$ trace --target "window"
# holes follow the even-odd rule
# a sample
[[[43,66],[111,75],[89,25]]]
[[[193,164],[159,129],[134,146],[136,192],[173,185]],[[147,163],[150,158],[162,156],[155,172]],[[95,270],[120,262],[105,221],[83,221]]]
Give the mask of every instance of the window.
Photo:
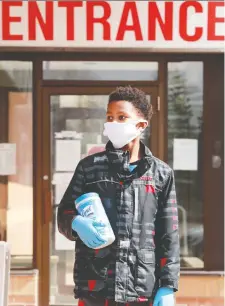
[[[158,62],[121,62],[115,61],[111,62],[103,61],[99,62],[89,61],[82,62],[80,61],[66,62],[50,61],[48,62],[43,62],[43,73],[44,79],[49,80],[87,80],[92,81],[96,80],[107,81],[154,81],[158,79]]]
[[[33,164],[32,141],[32,62],[4,61],[0,61],[0,240],[6,240],[10,243],[11,247],[12,260],[11,264],[13,268],[19,268],[23,267],[27,268],[32,266],[33,254]]]
[[[204,230],[203,225],[203,200],[202,187],[203,173],[202,164],[203,158],[202,141],[203,95],[203,62],[175,62],[168,64],[168,161],[170,166],[174,168],[179,209],[180,229],[181,257],[181,264],[182,268],[204,268],[203,253]]]

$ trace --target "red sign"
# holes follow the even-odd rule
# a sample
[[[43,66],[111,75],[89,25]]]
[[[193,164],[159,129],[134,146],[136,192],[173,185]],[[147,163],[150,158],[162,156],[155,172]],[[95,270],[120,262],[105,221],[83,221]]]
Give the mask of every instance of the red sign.
[[[46,46],[46,42],[51,46],[66,46],[77,47],[86,46],[99,47],[110,46],[114,42],[113,47],[123,46],[130,47],[135,46],[161,48],[223,48],[225,19],[224,18],[224,1],[218,1],[100,1],[0,1],[0,46],[12,45],[25,46],[25,45],[32,46],[35,41],[35,46]],[[140,42],[145,43],[140,46]]]

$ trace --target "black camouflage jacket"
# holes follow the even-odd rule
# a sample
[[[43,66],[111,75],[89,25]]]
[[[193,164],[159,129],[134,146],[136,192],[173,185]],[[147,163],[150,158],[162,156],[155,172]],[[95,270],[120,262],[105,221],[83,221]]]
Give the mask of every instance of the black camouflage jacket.
[[[138,162],[138,166],[133,172],[129,172],[129,153],[114,149],[110,141],[106,147],[106,151],[89,156],[82,160],[79,164],[59,206],[57,219],[59,231],[67,238],[76,242],[76,252],[74,269],[75,297],[80,298],[90,295],[100,296],[111,299],[121,303],[136,301],[151,300],[159,286],[164,286],[172,288],[177,292],[180,267],[179,250],[178,217],[174,179],[173,171],[168,165],[153,156],[148,148],[141,144],[145,156]],[[117,239],[113,244],[97,252],[86,247],[71,228],[71,223],[76,213],[74,202],[77,197],[86,192],[95,192],[99,194]]]

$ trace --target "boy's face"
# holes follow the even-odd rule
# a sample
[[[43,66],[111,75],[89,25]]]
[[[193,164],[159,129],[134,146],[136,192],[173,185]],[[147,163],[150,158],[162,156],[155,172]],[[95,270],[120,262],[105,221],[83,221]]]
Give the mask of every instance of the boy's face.
[[[139,120],[145,120],[144,118],[133,105],[133,104],[127,101],[117,101],[113,102],[109,102],[106,117],[106,121],[109,122],[114,122],[123,123],[128,122],[132,120],[138,121]],[[137,125],[138,128],[146,128],[147,126],[147,122],[139,122]]]

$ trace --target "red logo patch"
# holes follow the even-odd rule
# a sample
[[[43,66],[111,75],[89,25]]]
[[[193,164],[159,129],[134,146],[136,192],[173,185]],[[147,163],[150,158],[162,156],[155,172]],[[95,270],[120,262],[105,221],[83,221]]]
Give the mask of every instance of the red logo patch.
[[[113,270],[108,270],[108,275],[112,275],[113,274]]]
[[[152,181],[153,178],[150,176],[142,176],[140,179],[140,180],[145,181]]]
[[[155,193],[155,187],[152,185],[148,185],[144,186],[146,187],[146,193]]]
[[[75,213],[75,211],[73,210],[65,210],[64,213],[66,215],[70,215]]]
[[[139,297],[138,300],[138,302],[145,302],[149,300],[145,297]]]
[[[173,230],[177,230],[178,229],[178,225],[174,224],[173,225]]]
[[[90,280],[89,279],[88,284],[89,291],[93,291],[96,285],[96,282],[98,281],[94,280]]]
[[[167,258],[162,258],[160,261],[161,268],[162,268],[166,265],[167,261]]]

